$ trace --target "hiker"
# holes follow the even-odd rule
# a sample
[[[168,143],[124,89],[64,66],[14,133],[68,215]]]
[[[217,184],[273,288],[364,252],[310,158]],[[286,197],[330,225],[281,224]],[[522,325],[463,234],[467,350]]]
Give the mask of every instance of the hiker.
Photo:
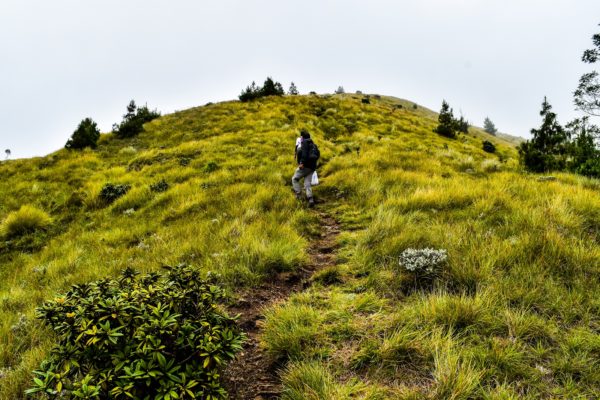
[[[310,134],[305,130],[301,130],[300,136],[300,145],[296,144],[296,159],[298,166],[293,176],[292,181],[293,189],[298,200],[302,199],[300,181],[304,177],[304,185],[309,206],[313,207],[315,204],[312,191],[311,182],[313,174],[316,170],[317,166],[317,161],[320,155],[318,148],[314,143],[310,137]]]

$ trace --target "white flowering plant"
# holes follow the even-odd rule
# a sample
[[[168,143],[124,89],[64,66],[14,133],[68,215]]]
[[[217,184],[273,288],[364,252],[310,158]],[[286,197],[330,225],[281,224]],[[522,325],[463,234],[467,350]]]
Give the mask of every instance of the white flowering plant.
[[[402,268],[417,275],[421,275],[430,276],[438,274],[447,260],[447,251],[443,249],[438,250],[430,248],[418,249],[408,248],[403,251],[399,257],[399,263]]]

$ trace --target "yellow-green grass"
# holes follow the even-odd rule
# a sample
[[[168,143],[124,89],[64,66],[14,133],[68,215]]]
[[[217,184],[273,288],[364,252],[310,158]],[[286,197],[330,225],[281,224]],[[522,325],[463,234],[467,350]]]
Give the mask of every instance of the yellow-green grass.
[[[128,265],[143,271],[158,270],[162,264],[191,263],[206,272],[217,273],[230,294],[268,278],[273,272],[293,270],[308,263],[307,249],[313,235],[318,233],[318,218],[291,196],[290,179],[294,169],[293,144],[299,128],[308,128],[321,148],[323,167],[320,172],[323,184],[314,191],[327,202],[319,206],[336,217],[344,229],[339,238],[338,262],[315,277],[312,288],[266,311],[263,343],[271,356],[287,364],[282,373],[286,398],[504,398],[593,398],[598,395],[600,342],[599,260],[600,183],[565,173],[550,182],[519,171],[514,147],[500,137],[490,137],[476,128],[452,141],[434,134],[435,113],[394,98],[371,98],[371,104],[362,104],[359,95],[268,98],[249,103],[227,102],[178,112],[147,123],[141,136],[125,140],[102,134],[98,149],[73,152],[62,150],[43,158],[5,162],[0,165],[0,221],[27,204],[46,213],[53,221],[46,227],[0,243],[0,398],[20,398],[33,370],[52,345],[52,334],[34,320],[34,307],[73,284],[115,274]],[[398,265],[398,255],[407,247],[447,249],[449,260],[443,273],[430,288],[415,290],[413,278]],[[107,182],[132,185],[127,194],[108,206],[97,195]],[[494,141],[498,154],[484,153],[482,139]],[[149,186],[163,180],[170,185],[164,193],[151,190]]]

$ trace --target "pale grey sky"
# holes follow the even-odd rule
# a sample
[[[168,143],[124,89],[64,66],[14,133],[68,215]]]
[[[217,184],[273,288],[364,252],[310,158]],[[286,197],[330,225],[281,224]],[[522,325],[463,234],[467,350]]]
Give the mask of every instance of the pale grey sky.
[[[16,158],[47,154],[62,147],[82,118],[93,117],[105,133],[120,119],[130,98],[166,113],[215,101],[234,99],[253,79],[260,83],[269,75],[287,87],[293,80],[301,91],[333,92],[340,84],[350,92],[357,90],[406,98],[438,111],[443,98],[479,127],[487,114],[501,131],[526,137],[540,122],[539,109],[545,94],[563,123],[576,116],[571,95],[582,72],[592,69],[579,60],[584,49],[591,47],[591,35],[600,31],[600,0],[337,0],[276,1],[272,0],[173,0],[169,1],[147,0],[0,0],[0,155],[8,147]]]

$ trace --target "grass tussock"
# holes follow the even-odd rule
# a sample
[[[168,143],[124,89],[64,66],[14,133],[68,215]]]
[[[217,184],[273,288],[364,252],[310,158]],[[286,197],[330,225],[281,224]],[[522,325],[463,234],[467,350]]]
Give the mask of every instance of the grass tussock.
[[[52,219],[46,212],[31,205],[23,205],[16,211],[9,213],[0,226],[0,236],[10,239],[38,231],[46,230],[52,223]]]

